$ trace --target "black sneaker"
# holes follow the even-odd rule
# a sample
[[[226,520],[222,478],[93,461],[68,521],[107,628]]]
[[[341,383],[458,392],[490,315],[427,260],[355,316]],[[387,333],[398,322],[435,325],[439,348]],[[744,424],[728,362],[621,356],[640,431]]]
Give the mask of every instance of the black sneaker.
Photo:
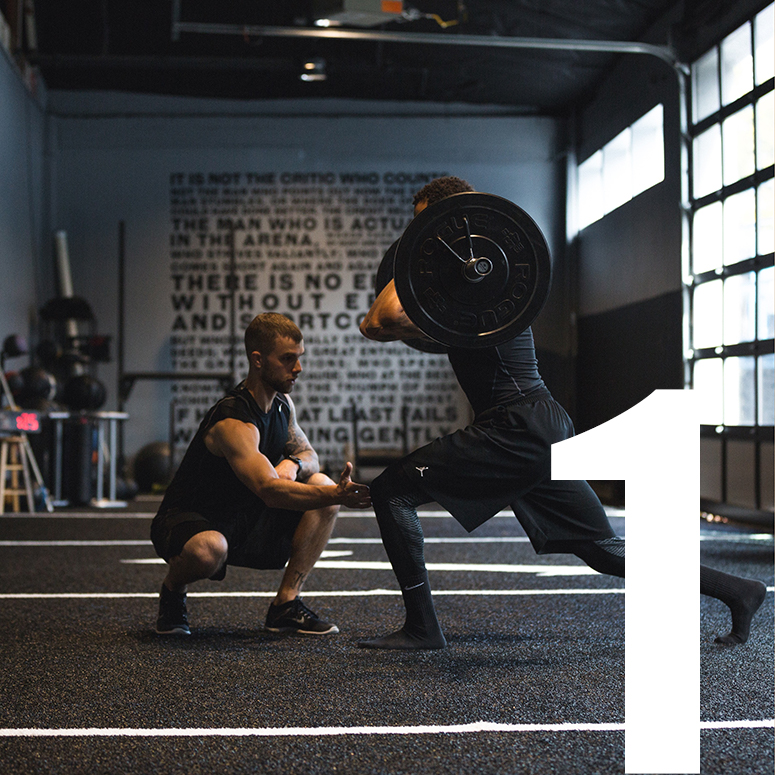
[[[302,598],[298,597],[287,603],[278,606],[271,604],[267,614],[265,628],[272,632],[293,632],[301,634],[320,635],[340,632],[338,627],[322,620],[302,602]]]
[[[159,602],[159,612],[155,629],[155,633],[163,635],[190,635],[191,631],[188,624],[185,593],[176,593],[171,591],[163,584],[161,590]]]

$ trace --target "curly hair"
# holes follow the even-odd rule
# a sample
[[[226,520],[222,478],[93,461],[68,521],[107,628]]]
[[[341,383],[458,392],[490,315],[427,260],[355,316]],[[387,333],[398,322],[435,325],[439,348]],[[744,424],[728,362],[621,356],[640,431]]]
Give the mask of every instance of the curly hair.
[[[413,200],[414,207],[420,202],[426,201],[428,207],[449,196],[454,194],[474,191],[473,187],[466,181],[454,176],[449,176],[435,179],[428,183],[415,194]]]
[[[249,359],[253,351],[264,352],[271,351],[277,338],[283,336],[288,337],[298,344],[302,339],[302,333],[296,324],[284,315],[276,313],[261,313],[254,318],[245,331],[245,343],[246,353]]]

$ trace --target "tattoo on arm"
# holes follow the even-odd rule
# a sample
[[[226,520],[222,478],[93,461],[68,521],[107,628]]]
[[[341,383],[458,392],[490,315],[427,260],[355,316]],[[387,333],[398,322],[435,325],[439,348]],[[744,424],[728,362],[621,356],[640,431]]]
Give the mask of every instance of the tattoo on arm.
[[[306,478],[319,470],[319,461],[317,455],[303,431],[297,422],[295,408],[289,397],[290,415],[288,430],[288,437],[284,449],[284,455],[298,457],[302,462],[302,468],[299,473],[299,479]]]
[[[305,435],[296,422],[289,425],[288,432],[288,438],[285,447],[285,453],[298,456],[303,452],[311,451],[312,447]]]

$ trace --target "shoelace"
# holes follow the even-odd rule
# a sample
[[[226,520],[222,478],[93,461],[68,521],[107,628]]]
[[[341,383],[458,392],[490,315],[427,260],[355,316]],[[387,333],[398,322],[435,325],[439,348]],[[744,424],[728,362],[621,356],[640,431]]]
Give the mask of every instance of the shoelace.
[[[187,595],[184,593],[180,595],[167,591],[162,595],[165,606],[170,613],[179,615],[185,621],[187,621]]]
[[[293,605],[290,610],[297,615],[302,614],[308,618],[313,619],[317,619],[316,614],[304,604],[301,598],[296,598]]]
[[[180,620],[184,623],[188,624],[187,615],[187,610],[185,597],[184,597],[179,608],[178,608],[176,612]]]

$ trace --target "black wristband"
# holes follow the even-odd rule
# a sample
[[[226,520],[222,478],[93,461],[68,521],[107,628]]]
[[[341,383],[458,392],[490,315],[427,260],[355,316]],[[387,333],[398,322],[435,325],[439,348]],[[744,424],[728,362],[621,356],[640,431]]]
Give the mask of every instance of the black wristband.
[[[297,475],[301,472],[302,468],[302,462],[300,458],[293,456],[287,456],[286,460],[287,459],[288,459],[294,462],[298,466],[298,470]]]

